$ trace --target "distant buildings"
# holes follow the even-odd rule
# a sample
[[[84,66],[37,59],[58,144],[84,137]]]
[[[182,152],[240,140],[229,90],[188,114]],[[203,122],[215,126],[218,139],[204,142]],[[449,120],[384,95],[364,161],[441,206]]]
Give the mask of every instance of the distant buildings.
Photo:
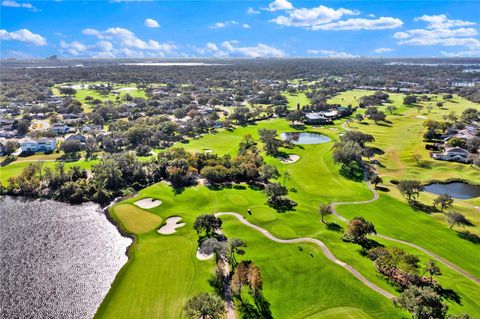
[[[65,124],[66,123],[61,122],[59,123],[57,123],[53,124],[52,129],[51,127],[52,132],[56,133],[57,134],[62,134],[62,135],[67,133],[70,132],[70,127]]]
[[[446,148],[444,152],[442,153],[434,153],[432,154],[432,158],[439,160],[454,161],[456,162],[467,163],[469,162],[469,152],[466,150],[459,147],[453,147],[451,148]]]
[[[56,139],[41,138],[43,139],[33,140],[25,140],[20,143],[20,145],[22,152],[30,153],[39,152],[50,152],[55,150],[57,143]]]

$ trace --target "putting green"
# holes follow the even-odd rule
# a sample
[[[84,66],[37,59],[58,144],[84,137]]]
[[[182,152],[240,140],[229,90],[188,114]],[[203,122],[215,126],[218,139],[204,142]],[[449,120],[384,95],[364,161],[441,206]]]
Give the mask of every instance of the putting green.
[[[148,232],[156,229],[162,222],[162,218],[158,216],[140,208],[130,204],[120,204],[113,207],[114,214],[126,231],[131,233],[140,234]]]

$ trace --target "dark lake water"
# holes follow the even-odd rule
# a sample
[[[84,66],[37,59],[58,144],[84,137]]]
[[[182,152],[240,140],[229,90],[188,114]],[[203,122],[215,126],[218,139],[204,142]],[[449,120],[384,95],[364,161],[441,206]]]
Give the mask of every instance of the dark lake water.
[[[296,132],[287,132],[285,133],[281,133],[280,136],[282,140],[286,140],[290,141],[295,144],[317,144],[326,143],[332,140],[328,137],[324,135],[316,133]]]
[[[425,190],[432,193],[439,194],[448,194],[454,198],[463,199],[468,199],[478,197],[480,196],[480,186],[459,182],[455,182],[451,183],[444,184],[436,183],[425,186]]]
[[[92,318],[101,302],[107,293],[117,273],[127,260],[126,251],[132,240],[121,236],[117,230],[106,218],[97,205],[90,203],[79,206],[74,206],[52,201],[29,200],[20,198],[2,197],[0,204],[0,318]]]

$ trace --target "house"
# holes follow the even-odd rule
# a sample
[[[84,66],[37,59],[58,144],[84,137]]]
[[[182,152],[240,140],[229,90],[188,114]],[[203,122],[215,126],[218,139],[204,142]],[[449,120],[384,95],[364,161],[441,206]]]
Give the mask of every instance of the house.
[[[306,113],[305,116],[305,124],[314,125],[329,123],[331,122],[331,119],[327,118],[322,112],[316,113],[318,112],[313,112],[309,113]]]
[[[90,132],[94,130],[102,130],[102,126],[100,125],[88,124],[90,125],[86,125],[82,127],[81,131],[85,133]]]
[[[33,140],[25,140],[20,143],[20,145],[22,152],[32,153],[33,152],[47,152],[54,151],[56,147],[57,144],[56,139],[41,138],[43,139]]]
[[[81,143],[86,143],[86,137],[82,135],[78,134],[73,134],[69,136],[68,136],[65,141],[72,141],[77,140]]]
[[[469,152],[466,150],[459,147],[453,147],[451,148],[446,148],[444,152],[442,153],[433,153],[432,152],[431,157],[437,160],[454,161],[456,162],[467,163],[469,162]]]
[[[70,127],[65,124],[66,123],[60,122],[58,123],[53,124],[52,129],[51,127],[52,132],[56,133],[57,134],[65,134],[69,132],[70,131]]]

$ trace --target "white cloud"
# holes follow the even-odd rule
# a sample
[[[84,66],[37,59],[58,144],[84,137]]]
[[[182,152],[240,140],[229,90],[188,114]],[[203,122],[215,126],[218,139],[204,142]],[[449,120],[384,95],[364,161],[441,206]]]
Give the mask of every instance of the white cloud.
[[[20,8],[25,8],[33,10],[37,10],[36,9],[32,4],[28,3],[19,2],[11,0],[5,0],[1,2],[1,4],[2,6]]]
[[[423,21],[428,23],[427,28],[430,29],[447,29],[453,27],[471,26],[476,25],[476,23],[462,20],[454,20],[450,19],[444,14],[440,15],[434,15],[430,16],[428,15],[424,15],[420,17],[415,18],[415,21]]]
[[[60,43],[60,47],[65,50],[62,50],[70,55],[76,56],[80,55],[84,52],[87,51],[87,47],[83,44],[77,41],[74,41],[70,43],[64,42],[66,41],[61,40]]]
[[[146,18],[148,19],[145,19],[144,24],[146,27],[151,28],[158,28],[160,27],[159,23],[155,20],[150,18]]]
[[[374,52],[379,54],[395,51],[394,49],[390,48],[378,48],[374,50]]]
[[[253,14],[257,14],[261,13],[259,11],[254,9],[255,8],[249,7],[246,12],[246,13],[251,15]]]
[[[398,44],[403,45],[407,45],[430,46],[434,45],[449,46],[460,46],[476,48],[474,47],[480,47],[480,41],[476,38],[473,37],[479,34],[475,28],[459,28],[455,29],[418,29],[408,30],[404,32],[396,32],[393,37],[398,40]]]
[[[210,29],[218,29],[225,28],[231,26],[240,24],[236,21],[232,20],[229,21],[220,22],[216,22],[215,24],[209,26]]]
[[[194,50],[198,53],[202,55],[207,55],[217,57],[248,57],[252,58],[271,57],[281,58],[286,56],[285,52],[281,50],[271,46],[265,44],[259,43],[255,46],[248,46],[242,47],[237,45],[238,41],[233,40],[231,41],[223,41],[220,47],[212,42],[207,43],[205,47],[199,48],[194,47]]]
[[[35,34],[30,31],[27,29],[21,29],[17,31],[15,31],[9,32],[3,29],[1,30],[0,31],[0,39],[3,40],[8,40],[19,41],[29,43],[38,46],[43,46],[47,44],[47,40],[43,37],[41,35]]]
[[[400,19],[391,17],[381,17],[377,19],[354,18],[336,22],[312,26],[311,30],[331,30],[335,31],[354,30],[377,30],[397,28],[403,25],[403,23]]]
[[[476,25],[476,23],[467,21],[450,19],[445,15],[432,15],[434,16],[423,15],[423,16],[415,18],[415,21],[422,21],[427,23],[427,24],[425,29],[413,29],[402,32],[398,32],[393,35],[394,38],[398,40],[398,45],[434,46],[432,45],[447,46],[456,46],[469,48],[470,50],[474,48],[480,48],[480,40],[476,37],[478,34],[477,28],[467,27]]]
[[[480,57],[480,50],[465,50],[467,51],[453,52],[440,51],[442,55],[446,56],[447,57]]]
[[[111,40],[117,42],[120,46],[122,48],[136,49],[143,50],[155,51],[163,54],[172,52],[176,47],[175,45],[167,43],[160,43],[154,40],[149,40],[145,41],[137,37],[134,33],[129,30],[122,28],[118,27],[114,27],[103,31],[98,30],[89,28],[83,30],[82,33],[86,35],[96,36],[98,39],[105,40]]]
[[[338,9],[334,9],[322,5],[312,8],[304,8],[296,9],[289,11],[288,15],[284,16],[278,16],[270,21],[280,25],[286,26],[303,27],[311,29],[320,25],[341,19],[345,15],[355,15],[356,13],[354,11],[342,8]]]
[[[273,12],[275,11],[284,10],[290,10],[294,9],[293,5],[287,0],[276,0],[272,2],[271,2],[266,10]]]
[[[307,53],[310,54],[315,55],[319,55],[324,57],[337,58],[357,58],[361,56],[351,54],[346,52],[341,51],[327,50],[307,50]]]
[[[242,27],[246,29],[248,29],[252,27],[248,24],[244,23],[243,25],[242,23]]]

